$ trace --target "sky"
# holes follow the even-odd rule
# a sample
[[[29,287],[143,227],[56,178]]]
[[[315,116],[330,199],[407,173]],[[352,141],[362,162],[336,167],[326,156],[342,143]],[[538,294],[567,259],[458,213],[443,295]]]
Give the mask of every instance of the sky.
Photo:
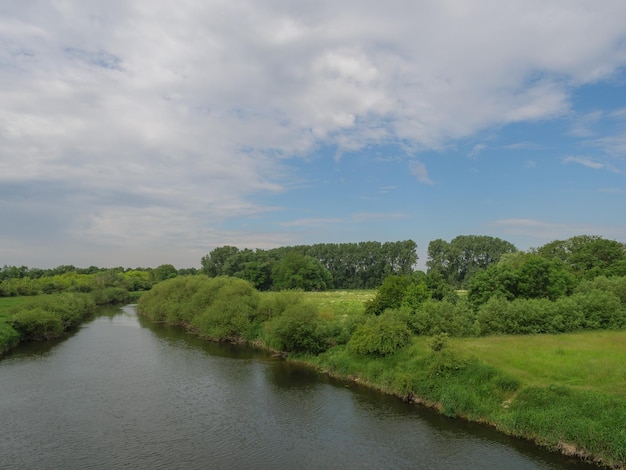
[[[584,233],[626,243],[626,3],[622,0],[375,0],[90,0],[0,0],[0,264],[44,268],[62,265],[113,267],[200,267],[200,258],[221,245],[263,249],[302,244],[413,240],[418,244],[419,266],[425,266],[429,241],[465,235],[486,235],[503,238],[523,250]]]

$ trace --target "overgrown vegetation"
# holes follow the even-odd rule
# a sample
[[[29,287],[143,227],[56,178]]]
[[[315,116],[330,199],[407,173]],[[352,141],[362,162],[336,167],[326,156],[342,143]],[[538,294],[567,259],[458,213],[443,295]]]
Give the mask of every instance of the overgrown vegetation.
[[[117,287],[110,287],[95,290],[89,293],[73,293],[69,292],[43,295],[0,298],[0,356],[23,341],[34,341],[56,339],[63,336],[66,332],[77,325],[87,317],[94,313],[96,305],[103,305],[127,302],[130,298],[129,293],[126,289]]]

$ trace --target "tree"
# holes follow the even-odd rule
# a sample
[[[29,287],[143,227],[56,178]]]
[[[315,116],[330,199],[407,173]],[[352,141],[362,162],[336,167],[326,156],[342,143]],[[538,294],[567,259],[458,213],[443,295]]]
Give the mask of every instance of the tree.
[[[278,290],[293,289],[301,289],[307,291],[314,291],[325,290],[332,287],[332,277],[330,273],[320,262],[309,256],[306,256],[296,252],[289,252],[282,259],[275,264],[272,270],[272,277],[274,289]]]
[[[174,266],[170,264],[164,264],[159,266],[151,272],[155,281],[159,282],[176,277],[178,274],[178,272]]]
[[[430,242],[428,250],[428,257],[427,266],[429,271],[438,271],[443,275],[447,282],[457,288],[461,288],[477,273],[499,261],[502,256],[507,253],[513,253],[517,251],[516,247],[510,243],[497,237],[469,235],[463,235],[455,238],[448,243],[443,240],[439,239]]]
[[[239,248],[232,246],[222,246],[214,249],[207,255],[201,258],[202,271],[210,277],[215,277],[226,274],[223,272],[224,266],[229,258],[239,252]]]
[[[410,278],[406,276],[390,275],[383,282],[379,288],[374,298],[367,302],[365,311],[369,314],[380,315],[388,309],[394,309],[400,307],[406,292],[408,288],[412,283]]]
[[[569,266],[575,276],[582,279],[591,279],[600,275],[626,275],[626,246],[620,242],[605,239],[599,236],[580,235],[564,240],[553,241],[535,250],[536,254],[548,259],[559,259]]]
[[[533,253],[517,253],[503,256],[500,262],[479,273],[470,280],[468,297],[475,306],[485,303],[492,297],[500,296],[510,300],[521,298],[525,299],[542,298],[553,300],[571,293],[575,284],[574,278],[565,263],[558,259],[547,259]]]
[[[390,311],[376,317],[371,317],[362,325],[358,327],[351,337],[348,344],[349,348],[358,354],[363,355],[371,355],[386,356],[394,353],[409,343],[411,336],[410,330],[406,323],[394,311]]]

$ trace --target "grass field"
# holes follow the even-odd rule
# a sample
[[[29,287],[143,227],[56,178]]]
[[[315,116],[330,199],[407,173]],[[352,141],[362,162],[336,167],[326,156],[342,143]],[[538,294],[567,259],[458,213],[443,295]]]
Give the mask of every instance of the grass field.
[[[29,301],[34,297],[0,297],[0,322],[8,318],[12,308]]]
[[[452,338],[449,345],[458,353],[466,357],[475,357],[519,379],[526,386],[541,386],[564,385],[578,389],[599,391],[626,396],[626,331],[590,331],[578,333],[553,335],[507,336],[491,336],[476,338]]]
[[[360,315],[364,313],[364,303],[374,297],[377,291],[373,290],[330,290],[332,291],[314,292],[308,292],[302,293],[306,298],[318,306],[320,313],[323,317],[332,317],[337,318],[344,315]]]

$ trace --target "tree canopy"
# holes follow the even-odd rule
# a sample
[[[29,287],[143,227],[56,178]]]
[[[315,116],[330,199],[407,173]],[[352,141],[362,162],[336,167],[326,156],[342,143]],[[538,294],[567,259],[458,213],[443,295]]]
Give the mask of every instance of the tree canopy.
[[[427,266],[429,271],[438,271],[448,283],[458,288],[462,287],[478,272],[487,268],[498,261],[505,253],[515,253],[517,250],[515,246],[509,242],[496,237],[471,235],[456,236],[450,243],[440,239],[429,242]]]

